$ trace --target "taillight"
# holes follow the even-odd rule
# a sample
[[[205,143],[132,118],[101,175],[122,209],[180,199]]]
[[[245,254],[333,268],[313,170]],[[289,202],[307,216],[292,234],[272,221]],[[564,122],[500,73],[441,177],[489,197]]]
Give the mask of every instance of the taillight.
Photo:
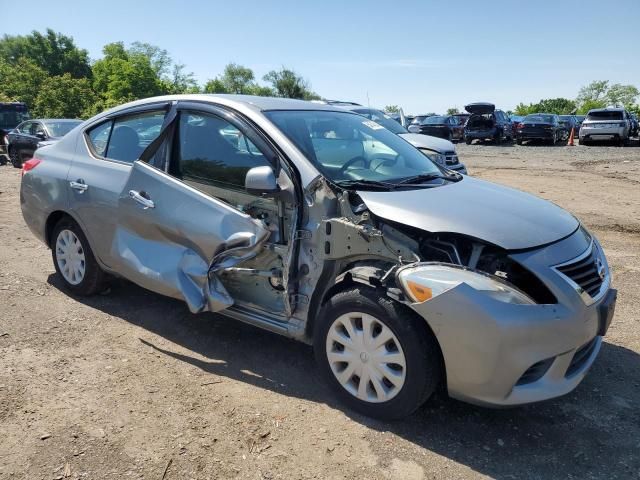
[[[27,172],[33,169],[39,165],[42,161],[41,159],[35,157],[31,159],[24,162],[22,166],[22,170],[21,174],[22,176]]]

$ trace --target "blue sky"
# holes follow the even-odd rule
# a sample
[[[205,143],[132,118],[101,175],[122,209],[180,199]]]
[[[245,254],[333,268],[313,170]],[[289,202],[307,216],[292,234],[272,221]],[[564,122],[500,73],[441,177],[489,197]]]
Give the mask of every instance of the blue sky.
[[[282,65],[292,68],[309,80],[314,90],[324,97],[350,100],[374,106],[398,104],[409,113],[440,111],[474,101],[490,101],[507,110],[519,103],[560,96],[574,98],[581,86],[599,78],[640,87],[640,57],[638,27],[640,20],[640,0],[494,0],[386,1],[342,0],[202,1],[134,0],[84,1],[66,0],[55,3],[33,0],[22,6],[14,0],[0,0],[3,21],[0,33],[21,34],[49,27],[73,37],[94,59],[100,57],[102,45],[114,41],[143,41],[163,47],[202,82],[219,74],[229,61],[251,67],[258,77]]]

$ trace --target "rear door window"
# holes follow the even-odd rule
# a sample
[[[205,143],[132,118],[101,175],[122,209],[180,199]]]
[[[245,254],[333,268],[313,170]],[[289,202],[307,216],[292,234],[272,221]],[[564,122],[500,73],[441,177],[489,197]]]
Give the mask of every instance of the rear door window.
[[[587,119],[592,120],[622,120],[623,116],[621,111],[597,111],[588,113]]]
[[[138,159],[147,146],[159,136],[164,120],[166,112],[162,111],[154,111],[120,117],[101,124],[89,130],[87,135],[95,153],[99,156],[114,160],[131,163]]]

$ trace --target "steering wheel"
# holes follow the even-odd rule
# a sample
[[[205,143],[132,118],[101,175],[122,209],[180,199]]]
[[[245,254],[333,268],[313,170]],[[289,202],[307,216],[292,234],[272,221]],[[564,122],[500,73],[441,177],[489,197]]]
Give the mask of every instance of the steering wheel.
[[[370,164],[371,170],[376,171],[381,167],[386,165],[387,166],[391,166],[396,165],[401,155],[397,155],[393,158],[387,158],[379,156],[374,156],[371,160]]]
[[[340,168],[340,173],[344,173],[347,169],[353,165],[358,162],[362,162],[363,163],[363,167],[367,168],[367,161],[364,157],[360,156],[357,156],[350,159],[346,162]]]

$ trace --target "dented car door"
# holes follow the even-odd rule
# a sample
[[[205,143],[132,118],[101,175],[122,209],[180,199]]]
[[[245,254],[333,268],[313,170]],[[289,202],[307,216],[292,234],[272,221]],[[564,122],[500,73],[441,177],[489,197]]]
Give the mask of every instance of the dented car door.
[[[253,257],[269,236],[270,232],[261,221],[253,218],[216,199],[206,195],[148,164],[136,160],[118,202],[118,221],[112,244],[112,258],[118,259],[117,271],[126,278],[149,290],[186,301],[191,312],[218,311],[233,305],[233,301],[217,276],[217,272]]]

